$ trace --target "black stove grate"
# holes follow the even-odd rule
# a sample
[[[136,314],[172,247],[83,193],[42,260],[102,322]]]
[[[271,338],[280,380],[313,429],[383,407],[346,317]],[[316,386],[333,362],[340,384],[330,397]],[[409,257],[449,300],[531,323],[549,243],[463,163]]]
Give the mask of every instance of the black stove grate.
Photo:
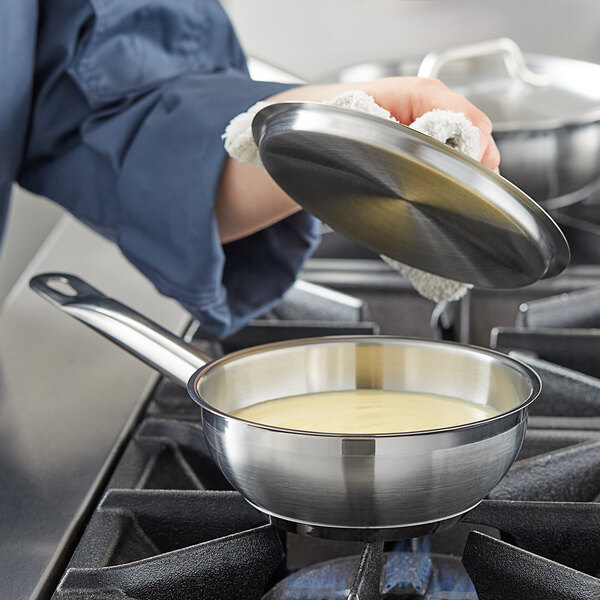
[[[492,331],[491,346],[506,349],[516,349],[535,354],[537,357],[595,377],[600,377],[600,285],[588,288],[520,304],[514,327],[497,327]]]
[[[104,497],[84,535],[82,543],[52,599],[63,600],[96,598],[120,600],[124,597],[153,600],[195,600],[202,598],[217,600],[257,600],[284,557],[281,542],[276,529],[264,523],[264,517],[252,509],[234,492],[187,491],[113,490]]]
[[[600,441],[576,445],[516,462],[505,477],[489,495],[490,499],[505,500],[534,500],[554,502],[584,502],[593,501],[600,493]]]
[[[468,540],[463,557],[463,562],[473,581],[480,599],[491,600],[523,599],[532,600],[591,600],[600,598],[600,580],[584,574],[501,541],[477,532],[472,532]]]
[[[468,520],[476,523],[495,527],[501,531],[504,541],[582,572],[594,575],[600,575],[600,528],[599,505],[595,502],[580,502],[506,501],[486,500],[469,515]]]

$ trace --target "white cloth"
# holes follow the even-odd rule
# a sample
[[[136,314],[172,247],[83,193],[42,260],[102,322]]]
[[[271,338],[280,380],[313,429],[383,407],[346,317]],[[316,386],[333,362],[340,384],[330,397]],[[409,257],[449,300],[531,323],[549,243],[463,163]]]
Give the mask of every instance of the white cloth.
[[[475,159],[478,159],[480,150],[479,135],[479,130],[467,118],[463,113],[457,113],[450,111],[435,109],[417,118],[410,126],[410,128],[430,136],[449,145]]]
[[[260,159],[259,151],[252,134],[252,122],[256,114],[263,108],[271,103],[259,101],[248,109],[246,112],[240,114],[233,118],[227,126],[223,135],[225,151],[232,157],[242,163],[250,164],[257,167],[265,169]]]
[[[450,145],[475,159],[479,157],[479,130],[466,118],[465,114],[435,109],[421,116],[410,125],[411,128]],[[383,260],[406,277],[421,295],[436,302],[458,300],[466,294],[471,285],[441,277],[403,264],[388,257],[382,256]],[[241,162],[264,168],[251,132],[252,120],[258,111],[267,106],[268,102],[258,102],[245,112],[235,117],[228,125],[223,135],[225,149],[231,157]],[[397,122],[395,118],[384,108],[377,104],[371,96],[360,90],[351,90],[342,93],[332,100],[323,103],[366,113]]]

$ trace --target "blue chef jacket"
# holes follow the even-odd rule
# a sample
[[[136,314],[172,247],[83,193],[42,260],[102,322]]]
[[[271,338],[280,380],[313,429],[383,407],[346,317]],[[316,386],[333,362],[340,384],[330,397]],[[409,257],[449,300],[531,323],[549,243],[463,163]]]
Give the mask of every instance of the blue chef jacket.
[[[24,187],[60,203],[87,224],[118,244],[125,256],[151,280],[160,292],[177,300],[218,336],[228,335],[275,303],[287,288],[318,241],[317,221],[302,212],[244,239],[221,246],[212,205],[225,157],[221,135],[230,119],[259,100],[285,89],[282,84],[253,82],[248,76],[244,56],[228,19],[216,0],[0,0],[0,222],[4,223],[11,184],[15,179]]]

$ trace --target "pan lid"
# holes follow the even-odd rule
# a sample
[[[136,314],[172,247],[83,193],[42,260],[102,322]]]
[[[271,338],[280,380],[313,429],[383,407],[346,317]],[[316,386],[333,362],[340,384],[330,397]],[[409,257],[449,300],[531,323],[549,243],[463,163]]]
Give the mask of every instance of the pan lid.
[[[450,87],[466,97],[492,120],[495,132],[547,130],[569,125],[585,124],[600,120],[600,65],[571,59],[540,55],[524,55],[517,44],[509,38],[500,38],[478,43],[451,48],[428,54],[421,62],[418,71],[419,77],[439,77]]]
[[[305,209],[338,231],[373,251],[427,272],[484,288],[505,288],[520,287],[559,273],[568,265],[570,255],[568,245],[561,231],[545,211],[514,185],[476,161],[432,138],[391,121],[347,109],[317,103],[288,102],[268,105],[253,120],[253,133],[264,166],[280,187]]]

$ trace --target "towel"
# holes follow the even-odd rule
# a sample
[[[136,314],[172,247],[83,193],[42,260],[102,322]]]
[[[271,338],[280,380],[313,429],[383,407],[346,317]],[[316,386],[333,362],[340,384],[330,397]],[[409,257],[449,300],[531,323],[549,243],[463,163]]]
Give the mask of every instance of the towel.
[[[479,155],[479,130],[461,113],[435,109],[421,116],[410,125],[412,129],[433,137],[470,156],[477,159]],[[417,292],[426,298],[436,302],[457,300],[464,296],[472,285],[445,278],[414,268],[382,255],[382,259],[410,281]],[[270,103],[258,102],[245,112],[233,118],[222,135],[227,153],[236,160],[263,168],[257,147],[253,138],[251,128],[253,118],[261,109]],[[372,97],[360,90],[351,90],[342,93],[332,100],[323,103],[366,113],[397,122],[395,118],[384,108],[376,103]]]

